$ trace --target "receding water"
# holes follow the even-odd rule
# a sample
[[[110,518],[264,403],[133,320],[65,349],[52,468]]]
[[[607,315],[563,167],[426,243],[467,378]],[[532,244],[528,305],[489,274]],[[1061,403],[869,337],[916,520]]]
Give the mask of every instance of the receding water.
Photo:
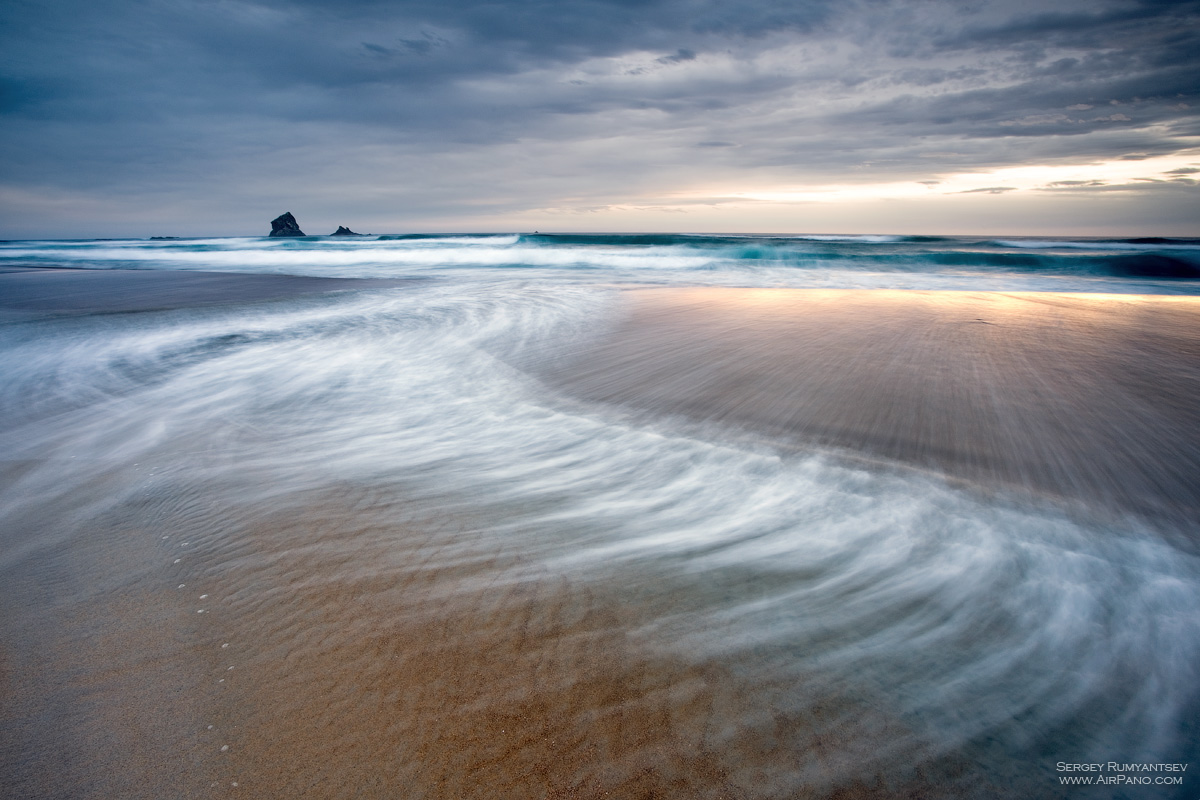
[[[1200,559],[1137,516],[1088,515],[1068,506],[991,494],[886,459],[856,460],[841,452],[748,439],[713,422],[631,414],[554,389],[538,376],[614,331],[627,311],[619,285],[641,270],[650,282],[778,285],[795,266],[714,267],[689,244],[562,244],[484,237],[279,246],[266,240],[154,243],[9,244],[1,256],[84,266],[258,270],[373,277],[432,273],[430,282],[245,304],[130,313],[23,316],[0,326],[0,450],[5,456],[0,498],[0,592],[9,617],[5,659],[16,691],[2,754],[13,784],[26,796],[205,796],[235,788],[257,796],[553,797],[611,796],[1084,796],[1061,783],[1058,762],[1191,762],[1184,785],[1126,787],[1128,797],[1192,796],[1200,763]],[[866,279],[923,288],[976,279],[1023,289],[1051,277],[955,275],[939,268]],[[1112,292],[1161,279],[1059,275],[1059,289],[1099,280]],[[817,283],[842,280],[843,267],[823,267]],[[586,257],[588,276],[557,274]],[[896,242],[851,241],[852,248],[899,247]]]

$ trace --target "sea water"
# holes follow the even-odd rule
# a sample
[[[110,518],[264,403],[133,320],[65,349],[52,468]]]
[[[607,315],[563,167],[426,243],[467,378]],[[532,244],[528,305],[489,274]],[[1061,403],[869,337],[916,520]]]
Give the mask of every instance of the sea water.
[[[185,269],[349,277],[437,277],[461,280],[514,279],[577,283],[624,282],[667,284],[813,288],[861,288],[1194,293],[1186,279],[1200,278],[1200,239],[1162,238],[1049,240],[1026,238],[981,239],[965,237],[903,236],[787,236],[636,234],[408,235],[362,237],[238,238],[151,240],[18,241],[0,243],[0,265],[138,269]]]
[[[559,395],[525,368],[603,334],[620,312],[620,286],[808,287],[1196,294],[1200,243],[1186,240],[980,240],[916,237],[475,236],[10,242],[0,245],[0,266],[260,272],[316,276],[418,278],[405,285],[261,302],[114,314],[33,315],[0,325],[0,446],[7,466],[0,492],[0,567],[10,576],[77,541],[122,536],[135,563],[71,572],[80,585],[58,588],[78,602],[138,580],[180,588],[196,611],[222,616],[181,637],[178,648],[235,644],[221,687],[256,669],[291,687],[285,696],[250,687],[242,727],[268,737],[281,718],[324,721],[325,772],[354,787],[361,753],[437,797],[434,750],[454,748],[485,771],[555,746],[582,760],[591,729],[609,731],[612,713],[669,720],[630,729],[574,778],[580,787],[629,787],[666,758],[667,738],[721,764],[706,780],[692,761],[674,768],[692,780],[768,798],[849,788],[886,794],[917,786],[932,796],[1081,796],[1061,781],[1064,763],[1189,763],[1184,784],[1125,787],[1130,796],[1183,797],[1200,765],[1200,557],[1158,536],[1152,521],[1092,522],[1047,503],[1036,507],[954,487],[935,474],[847,461],[817,448],[785,451],[677,420],[626,416]],[[403,618],[427,635],[433,618],[480,651],[530,635],[541,642],[535,680],[509,674],[525,655],[497,656],[471,681],[500,688],[465,699],[423,673],[399,665],[429,642],[378,643]],[[566,700],[543,738],[503,757],[476,739],[436,739],[437,727],[474,724],[466,709],[510,709],[543,691],[546,717],[598,668],[617,670],[626,688],[600,700]],[[363,734],[394,743],[386,753],[361,750]],[[465,656],[451,641],[443,668],[451,675]],[[313,664],[343,676],[322,684]],[[545,743],[581,730],[573,745]]]

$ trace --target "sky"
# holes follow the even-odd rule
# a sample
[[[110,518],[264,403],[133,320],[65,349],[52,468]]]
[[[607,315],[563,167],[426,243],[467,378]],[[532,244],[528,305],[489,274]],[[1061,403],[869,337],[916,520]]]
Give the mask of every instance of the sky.
[[[1129,235],[1200,236],[1200,0],[960,0],[494,0],[255,0],[5,0],[0,9],[0,238],[264,235],[273,216],[291,210],[307,233],[329,233],[341,224],[361,232],[608,231]]]

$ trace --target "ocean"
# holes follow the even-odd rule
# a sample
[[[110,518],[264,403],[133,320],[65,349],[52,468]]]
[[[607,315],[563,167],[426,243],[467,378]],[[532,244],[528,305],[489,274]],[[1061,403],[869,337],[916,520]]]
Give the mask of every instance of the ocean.
[[[1152,237],[1117,239],[839,235],[779,236],[644,234],[539,234],[501,235],[406,234],[359,237],[239,238],[144,240],[13,241],[0,243],[0,265],[126,269],[208,270],[317,276],[389,278],[404,277],[515,281],[534,280],[565,284],[621,283],[810,288],[958,289],[1193,294],[1189,279],[1200,278],[1200,239]]]
[[[6,707],[0,749],[5,781],[20,797],[206,797],[235,790],[257,797],[1194,797],[1200,790],[1200,529],[1195,482],[1200,460],[1200,239],[1038,239],[1014,237],[480,234],[151,240],[12,241],[0,243],[0,427],[0,588]],[[75,271],[203,273],[216,283],[119,290]],[[238,293],[235,276],[355,279],[270,295]],[[1088,790],[1063,779],[1113,778]]]

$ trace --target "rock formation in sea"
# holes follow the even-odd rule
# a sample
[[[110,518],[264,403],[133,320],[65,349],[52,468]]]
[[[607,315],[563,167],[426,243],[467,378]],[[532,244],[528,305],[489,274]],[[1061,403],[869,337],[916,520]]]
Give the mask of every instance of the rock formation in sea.
[[[343,226],[338,226],[337,230],[329,235],[336,236],[362,236],[367,234],[357,233]]]
[[[300,229],[296,220],[290,212],[286,212],[270,222],[272,229],[269,236],[274,237],[286,237],[305,236],[304,232]]]

